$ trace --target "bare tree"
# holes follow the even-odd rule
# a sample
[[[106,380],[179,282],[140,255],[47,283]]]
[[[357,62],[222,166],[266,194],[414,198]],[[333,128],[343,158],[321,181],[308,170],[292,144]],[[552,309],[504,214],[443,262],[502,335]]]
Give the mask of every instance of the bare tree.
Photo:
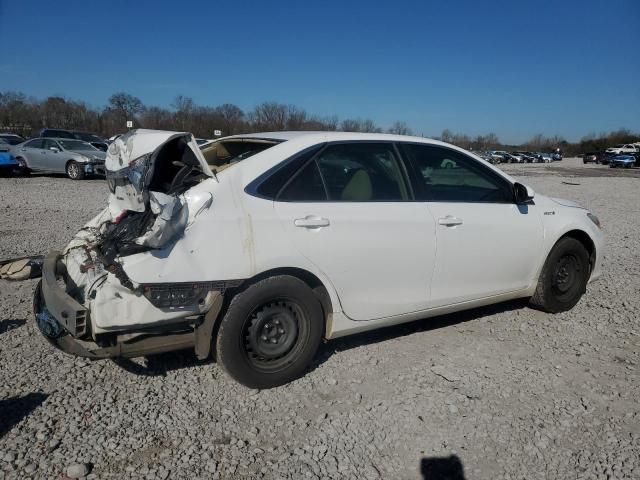
[[[126,121],[130,120],[134,121],[137,114],[141,113],[144,109],[144,105],[140,99],[125,92],[118,92],[111,96],[108,101],[109,104],[107,109],[111,110],[114,114],[122,120],[123,129]]]
[[[177,95],[171,105],[175,110],[175,114],[176,122],[180,127],[181,130],[191,130],[191,124],[190,120],[193,115],[192,114],[195,108],[195,103],[192,98],[181,95]]]
[[[412,131],[405,122],[401,121],[395,121],[387,131],[388,133],[400,135],[412,135]]]
[[[274,102],[265,102],[253,108],[255,109],[249,114],[249,120],[253,129],[257,131],[281,131],[286,129],[288,114],[288,106]]]
[[[240,132],[243,126],[245,115],[243,111],[238,106],[228,103],[215,107],[221,119],[222,124],[219,129],[222,130],[223,135],[232,135]]]

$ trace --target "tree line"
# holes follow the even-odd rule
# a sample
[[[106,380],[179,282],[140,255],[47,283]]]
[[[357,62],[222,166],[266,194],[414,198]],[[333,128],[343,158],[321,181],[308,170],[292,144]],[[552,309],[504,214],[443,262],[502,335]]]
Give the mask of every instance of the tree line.
[[[0,129],[20,134],[27,137],[37,134],[39,129],[47,127],[88,131],[106,137],[126,131],[126,121],[132,121],[135,128],[189,131],[197,137],[212,138],[215,130],[220,130],[223,136],[264,131],[301,130],[347,131],[412,135],[412,130],[405,122],[398,120],[385,130],[371,119],[349,118],[340,120],[337,116],[320,116],[311,114],[298,106],[273,102],[263,102],[247,112],[230,102],[216,106],[197,105],[192,98],[179,94],[168,108],[145,105],[139,98],[124,92],[113,93],[104,108],[95,108],[84,102],[53,95],[43,99],[28,96],[21,92],[8,91],[0,93]],[[598,135],[591,133],[574,144],[557,135],[549,137],[538,134],[522,145],[504,145],[495,133],[472,137],[445,129],[437,138],[470,150],[504,149],[509,150],[547,151],[560,148],[569,155],[593,151],[601,151],[614,144],[640,141],[640,135],[624,129]]]

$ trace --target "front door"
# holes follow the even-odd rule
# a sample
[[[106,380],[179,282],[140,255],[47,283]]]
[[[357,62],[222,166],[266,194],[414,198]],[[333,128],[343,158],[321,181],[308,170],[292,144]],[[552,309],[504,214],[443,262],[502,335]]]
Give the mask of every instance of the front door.
[[[370,143],[358,142],[329,145],[298,171],[281,191],[274,204],[282,226],[295,247],[310,261],[329,278],[337,292],[344,314],[355,320],[371,320],[421,310],[428,307],[430,285],[435,259],[435,224],[427,209],[421,204],[413,202],[403,168],[392,143]]]
[[[443,306],[519,290],[528,287],[538,270],[543,238],[543,226],[534,204],[516,205],[513,200],[513,188],[511,182],[474,158],[463,153],[446,147],[406,144],[402,148],[413,166],[414,177],[419,184],[416,188],[436,223],[437,256],[431,292],[432,306]]]
[[[43,149],[47,170],[55,172],[65,172],[65,158],[69,158],[62,153],[62,149],[57,141],[49,139],[44,139],[44,149]]]

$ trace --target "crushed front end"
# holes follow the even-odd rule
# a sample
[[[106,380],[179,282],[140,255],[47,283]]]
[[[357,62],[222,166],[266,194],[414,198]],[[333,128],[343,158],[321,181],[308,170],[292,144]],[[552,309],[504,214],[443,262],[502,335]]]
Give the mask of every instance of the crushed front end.
[[[226,282],[138,283],[128,275],[123,265],[123,258],[145,252],[160,252],[175,244],[198,214],[212,206],[212,193],[186,194],[189,189],[204,182],[216,181],[191,134],[145,130],[135,130],[120,137],[110,145],[105,163],[106,175],[110,193],[107,207],[82,228],[62,252],[51,252],[42,262],[42,279],[34,295],[34,310],[39,329],[50,342],[67,353],[91,358],[130,357],[194,347],[199,358],[208,357],[213,325],[221,306],[225,289],[233,286]]]

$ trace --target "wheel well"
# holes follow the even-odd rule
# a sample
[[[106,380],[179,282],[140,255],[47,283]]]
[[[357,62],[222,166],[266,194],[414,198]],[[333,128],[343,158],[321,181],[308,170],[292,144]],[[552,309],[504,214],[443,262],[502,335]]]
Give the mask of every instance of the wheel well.
[[[583,244],[583,245],[589,254],[590,271],[592,271],[595,264],[596,256],[595,244],[589,235],[585,232],[581,230],[573,230],[564,234],[561,238],[568,237],[573,238]]]
[[[280,275],[288,275],[299,279],[305,283],[311,288],[321,305],[325,322],[324,326],[326,330],[330,324],[333,308],[330,296],[326,288],[322,282],[317,276],[310,272],[300,268],[290,267],[284,267],[265,271],[251,278],[244,281],[239,287],[231,288],[226,291],[223,305],[214,326],[213,334],[213,338],[217,337],[220,324],[231,302],[235,295],[241,292],[249,286],[263,279]],[[213,354],[215,359],[216,352],[214,350]]]
[[[242,288],[267,278],[279,275],[288,275],[299,279],[308,285],[313,291],[320,302],[323,310],[325,321],[333,311],[332,303],[328,291],[320,279],[314,274],[304,269],[293,267],[283,267],[265,271],[249,279],[243,284]]]

